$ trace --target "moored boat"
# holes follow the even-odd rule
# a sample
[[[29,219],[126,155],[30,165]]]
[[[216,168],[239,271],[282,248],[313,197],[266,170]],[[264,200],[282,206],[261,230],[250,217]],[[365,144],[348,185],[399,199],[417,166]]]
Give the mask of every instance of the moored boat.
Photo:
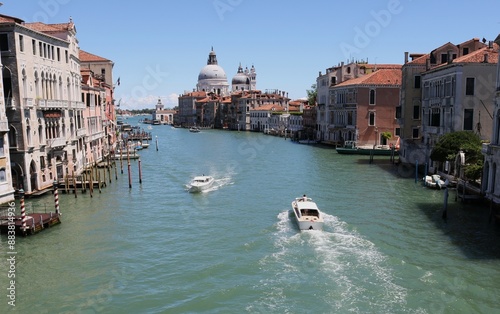
[[[393,153],[397,155],[397,150],[388,146],[382,145],[371,147],[361,147],[356,145],[358,144],[354,141],[346,141],[343,147],[337,147],[336,149],[337,153],[342,154],[370,155],[380,155],[391,156]]]
[[[292,202],[292,210],[297,224],[300,230],[322,230],[324,222],[323,215],[319,209],[316,203],[310,198],[305,195],[303,197],[297,198]]]
[[[194,126],[190,128],[189,129],[190,132],[196,133],[200,132],[200,128],[199,128],[195,126]]]
[[[435,174],[433,175],[428,175],[423,178],[424,184],[427,187],[437,189],[441,189],[446,187],[447,186],[447,182],[440,177],[439,175]]]

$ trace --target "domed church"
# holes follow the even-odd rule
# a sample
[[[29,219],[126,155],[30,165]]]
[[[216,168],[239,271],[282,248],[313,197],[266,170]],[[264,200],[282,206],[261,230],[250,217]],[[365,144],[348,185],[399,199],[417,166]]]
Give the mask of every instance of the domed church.
[[[233,77],[232,82],[232,90],[233,92],[237,91],[246,90],[255,90],[256,88],[256,74],[254,66],[252,65],[251,69],[245,68],[244,72],[240,63],[236,76]]]
[[[212,48],[208,57],[207,65],[202,68],[198,77],[198,82],[196,86],[196,90],[199,91],[211,92],[217,95],[225,96],[230,94],[229,86],[226,74],[223,68],[218,65],[216,54]],[[232,80],[232,92],[246,90],[256,90],[256,72],[253,64],[250,70],[246,67],[244,71],[240,63],[237,73]]]
[[[197,90],[199,91],[212,92],[218,95],[227,95],[229,92],[229,86],[226,74],[223,68],[219,66],[217,61],[216,54],[212,49],[208,58],[207,65],[202,68],[200,72],[198,77]]]

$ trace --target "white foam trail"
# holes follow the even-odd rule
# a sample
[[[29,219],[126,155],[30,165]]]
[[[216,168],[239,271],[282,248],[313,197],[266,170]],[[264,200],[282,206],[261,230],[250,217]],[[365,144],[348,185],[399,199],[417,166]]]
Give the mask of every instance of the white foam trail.
[[[325,293],[319,301],[331,306],[333,310],[341,310],[350,309],[357,304],[364,308],[368,303],[376,311],[391,311],[403,309],[406,302],[407,292],[405,288],[394,283],[395,279],[392,271],[388,265],[387,257],[382,254],[373,243],[363,237],[335,216],[325,214],[324,230],[299,231],[288,211],[278,213],[277,231],[273,234],[276,252],[263,258],[260,262],[263,269],[273,269],[275,275],[261,282],[268,290],[259,302],[269,308],[276,307],[281,309],[286,308],[285,296],[279,287],[295,284],[293,280],[300,282],[307,282],[311,279],[323,281],[327,287],[331,287],[331,291],[325,288]]]

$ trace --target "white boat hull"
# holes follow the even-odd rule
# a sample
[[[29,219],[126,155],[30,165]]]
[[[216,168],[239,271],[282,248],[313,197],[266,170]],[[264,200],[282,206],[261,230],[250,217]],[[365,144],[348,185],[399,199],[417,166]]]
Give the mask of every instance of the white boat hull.
[[[191,182],[189,186],[189,192],[193,193],[200,192],[201,192],[210,188],[211,188],[214,182],[215,181],[213,177],[207,176],[198,176],[200,177],[195,177]]]
[[[300,230],[322,230],[324,223],[323,215],[314,202],[309,198],[305,200],[301,198],[298,198],[292,202],[292,206],[293,216]]]

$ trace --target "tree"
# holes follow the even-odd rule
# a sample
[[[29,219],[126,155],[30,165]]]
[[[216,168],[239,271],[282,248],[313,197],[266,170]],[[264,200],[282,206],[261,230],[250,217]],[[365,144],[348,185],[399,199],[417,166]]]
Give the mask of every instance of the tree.
[[[383,138],[385,142],[383,143],[385,143],[392,138],[392,133],[388,131],[384,131],[386,132],[382,132],[381,134],[382,140]]]
[[[309,90],[307,90],[307,97],[309,105],[312,106],[316,105],[317,92],[317,88],[316,84],[312,84],[314,85],[311,85],[311,89]]]
[[[483,156],[481,152],[482,144],[480,137],[475,133],[468,131],[457,131],[459,132],[454,132],[443,135],[436,144],[431,153],[430,158],[434,161],[443,162],[448,161],[453,162],[457,154],[461,151],[465,153],[465,176],[470,179],[475,180],[481,177],[483,162]]]

